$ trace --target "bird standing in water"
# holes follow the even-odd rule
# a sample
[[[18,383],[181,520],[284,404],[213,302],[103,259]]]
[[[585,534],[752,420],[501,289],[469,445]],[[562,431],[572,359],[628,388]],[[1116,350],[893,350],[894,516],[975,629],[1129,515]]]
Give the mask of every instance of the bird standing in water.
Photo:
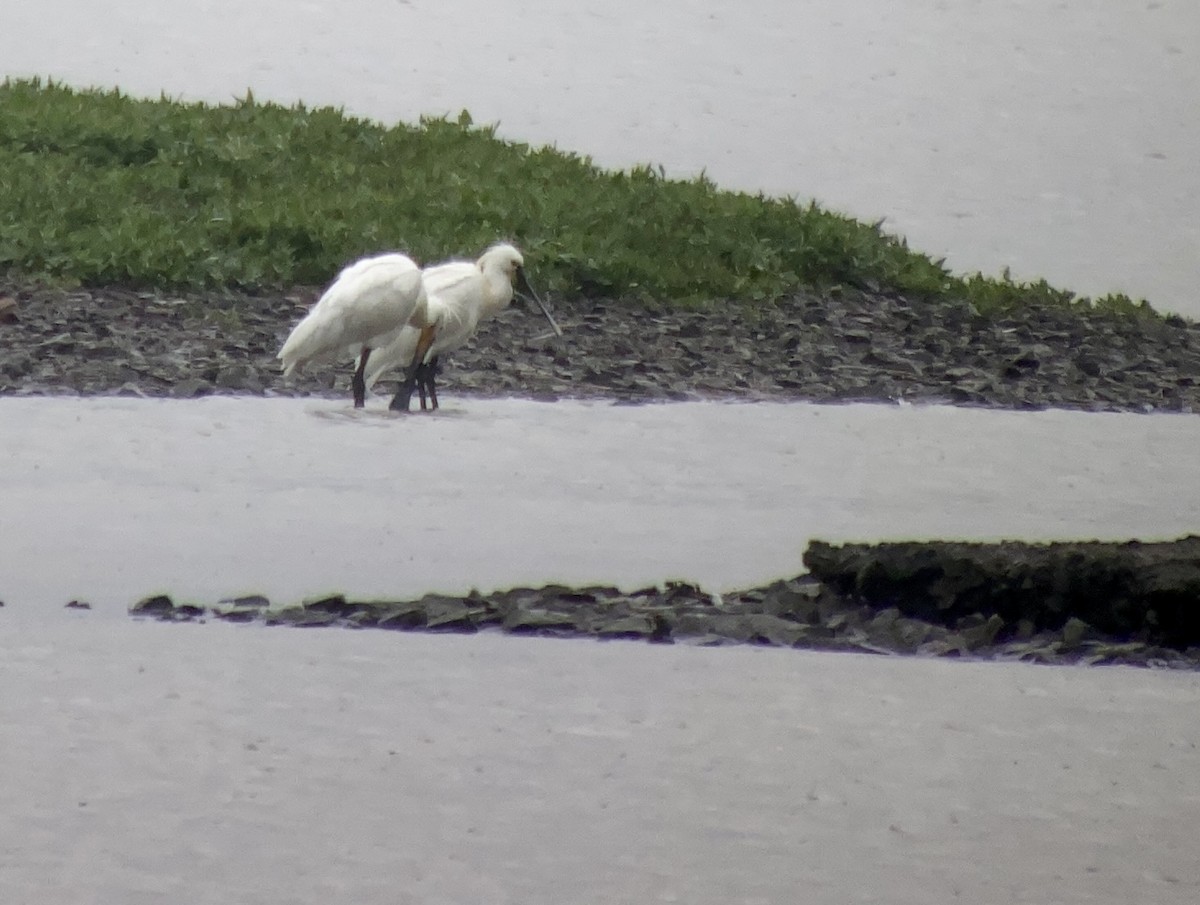
[[[513,245],[502,243],[489,247],[477,261],[452,261],[426,268],[421,275],[427,295],[425,323],[411,325],[400,331],[371,357],[365,376],[365,385],[372,386],[384,372],[395,367],[405,367],[405,377],[389,406],[394,411],[409,411],[413,390],[419,391],[422,410],[428,395],[432,409],[438,409],[435,378],[439,357],[464,345],[475,333],[481,320],[493,316],[508,306],[514,296],[514,283],[537,304],[558,336],[563,332],[525,276],[522,254]]]
[[[364,377],[371,354],[393,341],[406,328],[421,329],[427,325],[427,296],[420,268],[412,259],[403,254],[389,253],[359,260],[343,269],[333,283],[291,333],[278,353],[286,376],[310,363],[341,359],[348,352],[358,360],[351,385],[356,409],[364,406],[366,385]]]

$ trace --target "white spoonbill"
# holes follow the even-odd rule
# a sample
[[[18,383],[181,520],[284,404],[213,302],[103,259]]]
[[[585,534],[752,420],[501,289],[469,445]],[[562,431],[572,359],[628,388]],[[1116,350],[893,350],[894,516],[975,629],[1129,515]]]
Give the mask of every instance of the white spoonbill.
[[[405,377],[389,408],[408,412],[414,388],[419,391],[422,410],[428,394],[433,410],[438,407],[434,380],[440,356],[463,346],[475,332],[480,321],[496,314],[510,304],[514,294],[514,282],[536,302],[558,337],[563,332],[526,277],[522,254],[513,245],[502,243],[489,247],[476,262],[453,261],[426,268],[421,275],[427,294],[427,316],[425,325],[415,324],[401,331],[372,357],[364,380],[369,387],[386,371],[395,367],[405,367]]]
[[[359,360],[352,381],[355,408],[362,408],[365,402],[364,372],[372,351],[384,346],[407,326],[422,327],[427,323],[426,293],[420,269],[410,257],[398,253],[388,253],[360,260],[344,268],[329,288],[293,330],[278,353],[285,376],[309,363],[341,358],[348,351]]]

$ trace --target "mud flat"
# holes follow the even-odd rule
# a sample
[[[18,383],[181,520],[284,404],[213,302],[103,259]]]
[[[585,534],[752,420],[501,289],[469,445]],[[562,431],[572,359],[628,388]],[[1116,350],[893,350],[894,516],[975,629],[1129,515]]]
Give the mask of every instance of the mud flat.
[[[1183,319],[1124,316],[1109,312],[1032,306],[1009,316],[983,316],[962,302],[934,303],[848,289],[824,294],[801,294],[764,306],[724,302],[696,312],[603,299],[557,299],[552,302],[567,336],[557,342],[544,335],[545,323],[516,306],[483,326],[474,341],[444,362],[444,395],[611,399],[635,402],[693,399],[769,399],[826,402],[866,401],[940,403],[1021,409],[1060,408],[1113,411],[1200,412],[1200,324]],[[349,365],[284,382],[274,356],[287,333],[319,294],[317,289],[270,295],[136,293],[116,290],[64,291],[12,286],[7,294],[18,303],[14,322],[0,326],[0,394],[112,394],[186,398],[216,394],[349,396]],[[391,392],[396,383],[384,379],[378,392]]]
[[[1026,660],[1044,663],[1125,664],[1196,669],[1200,666],[1200,536],[1169,543],[970,544],[935,542],[831,545],[815,540],[804,554],[808,575],[717,596],[680,581],[626,593],[615,587],[546,586],[459,597],[433,594],[410,600],[353,600],[336,594],[278,607],[257,594],[205,604],[176,602],[168,595],[147,596],[130,607],[132,615],[176,622],[217,620],[296,626],[466,633],[492,629],[512,634],[720,646],[733,643],[874,653]]]

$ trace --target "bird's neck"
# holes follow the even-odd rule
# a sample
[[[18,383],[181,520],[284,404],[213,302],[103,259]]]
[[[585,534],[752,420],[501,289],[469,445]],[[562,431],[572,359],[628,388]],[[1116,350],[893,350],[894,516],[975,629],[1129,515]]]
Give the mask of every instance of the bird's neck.
[[[513,295],[513,287],[508,278],[502,273],[484,271],[484,278],[485,287],[483,313],[486,316],[492,315],[506,307],[511,302]]]

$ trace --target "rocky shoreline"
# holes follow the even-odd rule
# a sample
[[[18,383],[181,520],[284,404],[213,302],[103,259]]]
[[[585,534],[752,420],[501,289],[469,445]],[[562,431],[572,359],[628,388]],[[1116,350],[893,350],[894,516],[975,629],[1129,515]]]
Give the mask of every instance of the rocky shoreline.
[[[336,594],[278,606],[258,595],[205,603],[177,602],[164,594],[145,598],[130,607],[132,615],[170,621],[218,620],[273,625],[467,633],[496,629],[510,634],[718,646],[732,644],[1046,663],[1117,664],[1200,670],[1200,536],[1169,543],[969,544],[907,543],[834,547],[815,540],[804,555],[809,574],[718,596],[684,582],[627,592],[611,587],[545,586],[461,597],[432,594],[413,600],[353,600]]]
[[[1200,412],[1200,325],[1175,317],[1159,319],[1098,311],[1032,307],[1015,316],[981,316],[963,302],[920,303],[889,295],[847,291],[801,295],[761,306],[718,304],[696,312],[602,300],[554,299],[552,305],[567,334],[559,341],[546,334],[544,321],[516,305],[483,327],[472,343],[445,361],[441,381],[445,400],[458,395],[601,398],[638,402],[710,398],[937,403],[1014,408],[1062,407],[1086,410]],[[319,294],[315,289],[272,295],[142,293],[122,290],[60,290],[0,285],[0,294],[17,302],[8,322],[0,324],[0,394],[120,394],[186,398],[216,393],[271,395],[348,395],[350,367],[328,368],[285,382],[274,357],[283,339]],[[385,378],[376,391],[388,393],[395,384]]]

